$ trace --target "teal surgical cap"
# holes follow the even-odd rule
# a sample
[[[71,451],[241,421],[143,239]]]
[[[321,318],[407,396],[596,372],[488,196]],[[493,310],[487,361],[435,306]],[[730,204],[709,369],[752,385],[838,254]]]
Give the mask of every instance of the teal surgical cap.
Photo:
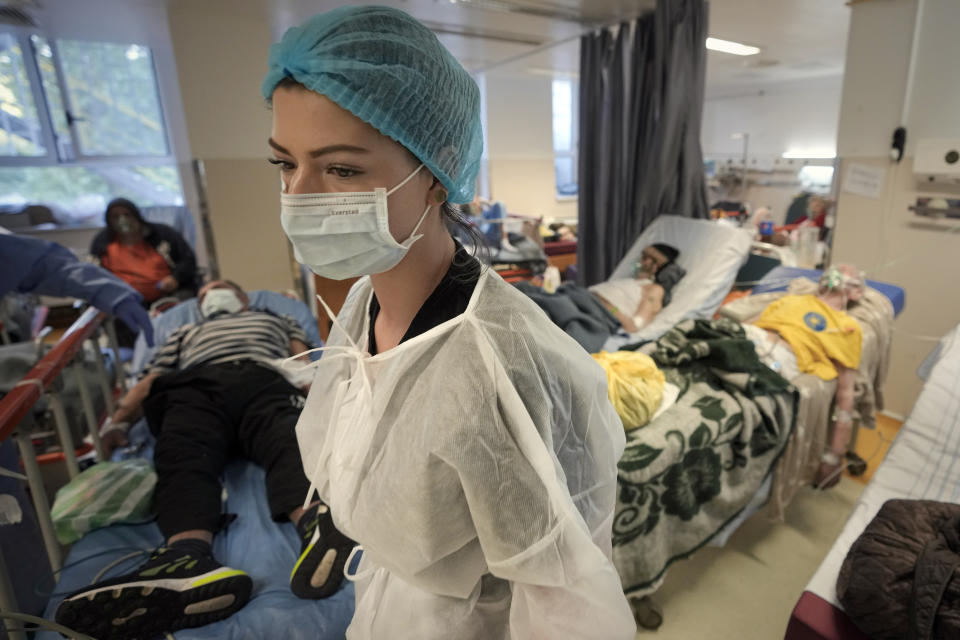
[[[466,203],[472,200],[482,152],[479,91],[476,83],[427,27],[400,10],[379,6],[340,8],[314,16],[301,26],[290,28],[270,50],[268,72],[262,84],[263,96],[270,101],[277,84],[288,76],[311,90],[323,95],[404,146],[420,160],[449,191],[449,200],[454,203]]]

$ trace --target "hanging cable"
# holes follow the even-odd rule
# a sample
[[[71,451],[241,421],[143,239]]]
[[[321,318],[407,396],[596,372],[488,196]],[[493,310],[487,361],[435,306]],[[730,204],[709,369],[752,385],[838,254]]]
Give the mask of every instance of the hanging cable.
[[[65,626],[55,622],[49,621],[43,618],[27,614],[12,612],[0,611],[0,619],[6,618],[33,625],[36,627],[49,629],[60,633],[68,638],[75,640],[96,640],[91,637],[73,630]]]

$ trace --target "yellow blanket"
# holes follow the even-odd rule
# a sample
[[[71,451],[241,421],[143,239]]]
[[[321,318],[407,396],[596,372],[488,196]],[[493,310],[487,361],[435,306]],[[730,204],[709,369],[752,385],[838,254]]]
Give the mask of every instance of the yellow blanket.
[[[813,374],[826,381],[836,379],[837,373],[834,361],[846,367],[856,369],[860,363],[862,343],[862,330],[857,321],[845,313],[832,308],[813,295],[788,295],[769,304],[760,317],[754,324],[761,328],[775,331],[789,343],[797,357],[798,367],[801,372]]]

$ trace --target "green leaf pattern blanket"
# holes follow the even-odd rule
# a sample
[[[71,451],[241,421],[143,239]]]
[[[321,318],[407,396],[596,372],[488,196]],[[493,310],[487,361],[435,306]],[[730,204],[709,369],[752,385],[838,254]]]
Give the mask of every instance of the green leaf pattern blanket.
[[[655,359],[668,381],[681,388],[677,403],[648,425],[629,433],[625,452],[619,464],[618,495],[613,528],[614,559],[627,595],[644,595],[657,589],[669,565],[699,549],[743,510],[772,470],[794,428],[798,396],[788,382],[761,363],[740,325],[730,319],[682,321],[656,342],[638,348]]]

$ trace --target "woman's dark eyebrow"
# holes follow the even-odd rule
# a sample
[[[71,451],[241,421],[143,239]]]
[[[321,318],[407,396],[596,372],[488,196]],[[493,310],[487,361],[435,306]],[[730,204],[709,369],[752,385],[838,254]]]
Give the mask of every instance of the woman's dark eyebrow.
[[[335,144],[310,151],[308,155],[314,158],[331,153],[340,152],[369,153],[369,149],[347,144]],[[288,150],[271,138],[268,138],[268,144],[276,150],[287,155],[291,155]]]

